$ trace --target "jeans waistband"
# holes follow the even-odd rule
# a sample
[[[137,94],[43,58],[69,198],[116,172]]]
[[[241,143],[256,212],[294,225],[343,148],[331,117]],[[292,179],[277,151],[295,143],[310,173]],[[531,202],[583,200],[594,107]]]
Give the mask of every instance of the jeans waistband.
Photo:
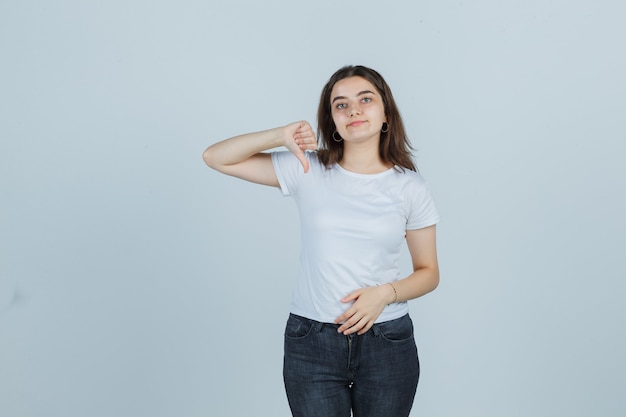
[[[291,313],[289,314],[295,317],[299,320],[307,322],[311,324],[312,330],[318,333],[322,331],[323,328],[329,328],[335,331],[342,325],[340,324],[321,322],[301,316]],[[371,332],[376,336],[379,336],[381,333],[380,326],[383,324],[389,322],[384,322],[380,323],[375,323],[366,333],[362,334],[365,335]],[[399,320],[403,318],[409,314],[396,319],[390,320],[391,321],[395,320]],[[353,334],[356,335],[356,333]]]

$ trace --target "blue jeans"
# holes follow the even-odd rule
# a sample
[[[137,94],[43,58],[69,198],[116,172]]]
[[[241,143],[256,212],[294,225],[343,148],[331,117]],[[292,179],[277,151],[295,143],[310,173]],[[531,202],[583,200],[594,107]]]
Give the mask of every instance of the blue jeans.
[[[352,411],[354,417],[404,417],[409,415],[413,403],[419,376],[419,364],[411,318],[407,315],[397,319],[376,324],[366,334],[346,336],[337,332],[338,325],[319,322],[295,315],[290,313],[285,330],[284,381],[289,404],[294,417],[349,417]]]

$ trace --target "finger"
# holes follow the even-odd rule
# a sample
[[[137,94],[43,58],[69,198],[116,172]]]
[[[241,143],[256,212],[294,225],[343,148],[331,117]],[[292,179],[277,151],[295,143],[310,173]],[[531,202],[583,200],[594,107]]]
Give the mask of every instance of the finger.
[[[306,130],[312,130],[312,128],[310,124],[306,121],[303,121],[298,125],[297,130],[305,131]]]
[[[344,311],[345,312],[335,319],[335,324],[343,323],[344,322],[348,320],[352,317],[357,313],[357,311],[354,306],[351,306],[351,307]],[[345,298],[341,300],[339,300],[347,303],[349,301],[343,301],[346,299],[351,296],[343,297]]]
[[[317,143],[315,139],[313,138],[304,138],[302,139],[297,139],[295,140],[300,149],[304,151],[307,150],[313,150],[317,149]]]
[[[361,330],[367,325],[368,321],[365,317],[364,317],[360,319],[360,320],[343,332],[344,335],[347,335],[355,333],[361,334]]]
[[[362,330],[359,330],[358,335],[362,335],[368,332],[374,324],[373,321],[368,321],[365,325],[365,326],[360,329]]]
[[[346,303],[356,300],[361,295],[362,291],[359,290],[352,293],[345,297],[340,300],[341,302]]]
[[[347,310],[341,315],[335,319],[335,324],[343,323],[350,319],[354,314],[354,311],[350,309],[348,310]]]
[[[296,140],[300,139],[302,140],[306,140],[310,141],[315,136],[312,131],[308,130],[310,131],[297,131],[291,136]]]
[[[314,134],[313,130],[309,127],[305,129],[297,129],[293,132],[292,137],[296,140],[300,140],[308,142],[311,142],[316,141],[315,136],[315,132]]]
[[[304,126],[306,127],[298,127],[300,128],[296,129],[295,134],[296,134],[303,137],[306,136],[311,136],[313,135],[313,131],[312,130],[309,126]]]
[[[343,323],[337,330],[341,333],[346,331],[350,329],[359,322],[362,318],[362,316],[354,314],[350,317],[346,319]]]
[[[317,144],[303,144],[299,145],[300,149],[304,151],[309,150],[316,150],[317,148]]]
[[[316,140],[314,131],[307,124],[307,127],[302,129],[297,129],[294,133],[294,138],[297,138],[304,139],[308,142],[315,142]]]

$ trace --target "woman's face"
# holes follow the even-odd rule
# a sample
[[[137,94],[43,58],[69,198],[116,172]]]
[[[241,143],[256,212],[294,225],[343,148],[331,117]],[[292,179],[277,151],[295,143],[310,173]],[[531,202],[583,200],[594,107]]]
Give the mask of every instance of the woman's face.
[[[334,86],[331,92],[331,114],[338,133],[346,142],[365,142],[371,140],[379,141],[381,128],[386,119],[382,97],[376,88],[367,80],[359,76],[341,79]]]

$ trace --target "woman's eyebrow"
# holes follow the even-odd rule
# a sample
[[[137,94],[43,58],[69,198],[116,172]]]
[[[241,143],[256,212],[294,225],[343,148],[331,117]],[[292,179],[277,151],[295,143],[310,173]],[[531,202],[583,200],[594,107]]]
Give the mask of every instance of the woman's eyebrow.
[[[375,93],[369,90],[363,90],[356,95],[357,97],[366,94],[375,94]],[[337,96],[330,102],[333,103],[338,100],[342,99],[346,99],[346,97],[344,96]]]

